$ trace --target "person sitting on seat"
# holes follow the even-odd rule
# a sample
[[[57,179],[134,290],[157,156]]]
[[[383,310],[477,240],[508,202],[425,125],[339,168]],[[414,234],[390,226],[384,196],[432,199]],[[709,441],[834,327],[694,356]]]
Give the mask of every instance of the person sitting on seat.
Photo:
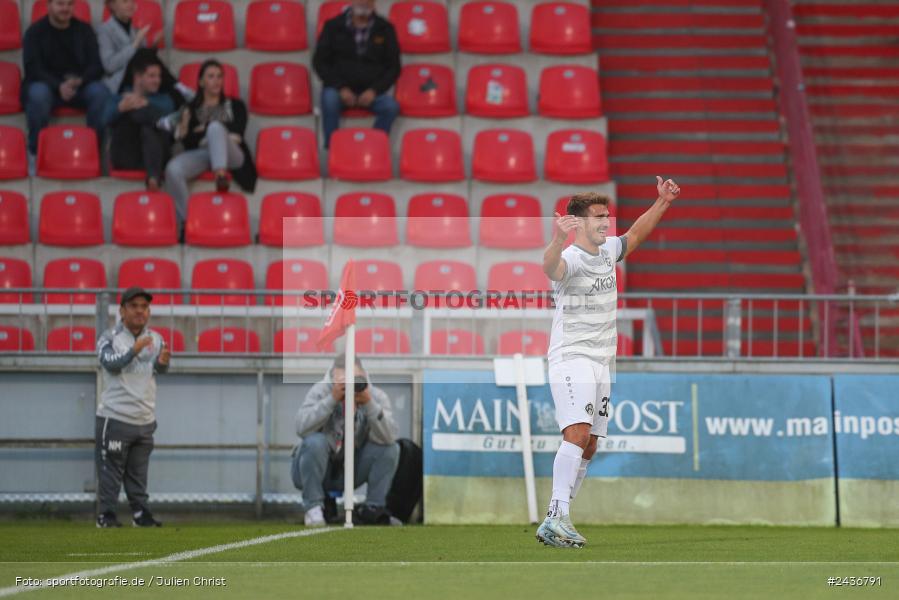
[[[118,93],[123,83],[128,84],[125,80],[126,66],[140,48],[152,48],[156,46],[161,35],[161,31],[150,34],[149,24],[136,30],[132,21],[136,8],[136,0],[105,0],[111,17],[98,28],[97,34],[100,56],[105,76],[103,81],[111,93]]]

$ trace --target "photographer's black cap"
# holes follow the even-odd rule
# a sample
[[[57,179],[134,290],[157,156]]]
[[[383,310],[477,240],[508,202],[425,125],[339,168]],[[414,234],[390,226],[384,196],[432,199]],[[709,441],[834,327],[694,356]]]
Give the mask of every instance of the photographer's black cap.
[[[143,296],[148,302],[152,302],[152,295],[141,287],[130,287],[122,294],[121,305],[123,306],[132,299]]]

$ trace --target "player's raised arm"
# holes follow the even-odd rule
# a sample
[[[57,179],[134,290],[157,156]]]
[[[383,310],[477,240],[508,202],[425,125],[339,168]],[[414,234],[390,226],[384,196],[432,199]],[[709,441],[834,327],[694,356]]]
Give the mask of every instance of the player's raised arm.
[[[545,274],[553,281],[560,281],[564,276],[567,268],[565,261],[560,255],[565,248],[565,243],[570,232],[578,228],[581,223],[580,217],[572,215],[561,216],[556,211],[552,238],[544,253],[543,269]]]
[[[625,256],[630,255],[653,231],[670,205],[680,195],[680,188],[673,180],[669,179],[663,182],[661,177],[657,175],[657,184],[658,196],[654,204],[638,218],[625,235],[627,239]]]

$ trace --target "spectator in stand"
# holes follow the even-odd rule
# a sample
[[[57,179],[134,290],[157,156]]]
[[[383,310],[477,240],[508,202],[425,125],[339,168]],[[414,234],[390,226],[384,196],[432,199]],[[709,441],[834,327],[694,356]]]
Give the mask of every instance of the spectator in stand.
[[[374,11],[375,0],[353,0],[344,12],[326,22],[317,43],[313,59],[314,69],[323,82],[321,101],[325,147],[329,146],[330,136],[339,126],[340,113],[345,109],[360,108],[373,112],[376,116],[374,127],[388,132],[399,111],[399,104],[388,92],[400,75],[400,50],[394,26]]]
[[[88,125],[96,130],[99,139],[102,134],[102,115],[110,91],[100,80],[103,75],[96,36],[91,26],[74,17],[74,0],[47,0],[48,14],[30,26],[24,36],[23,44],[24,80],[22,88],[22,103],[25,109],[29,132],[28,139],[29,152],[33,155],[37,152],[38,137],[41,130],[49,124],[52,112],[56,107],[65,106],[86,109]]]
[[[239,98],[227,98],[223,93],[224,70],[217,60],[207,60],[200,66],[196,96],[180,110],[174,130],[175,140],[183,145],[184,151],[169,161],[165,171],[165,188],[174,199],[179,218],[182,222],[186,219],[187,203],[189,195],[188,183],[208,170],[214,171],[216,190],[225,193],[229,188],[229,171],[241,188],[248,192],[254,192],[257,174],[251,155],[243,137],[247,123],[247,108]]]
[[[149,25],[136,30],[131,22],[136,9],[136,0],[106,0],[106,5],[110,13],[110,18],[98,28],[97,34],[100,56],[105,75],[104,82],[112,94],[118,93],[123,83],[127,64],[141,47],[156,47],[161,31],[149,36]]]

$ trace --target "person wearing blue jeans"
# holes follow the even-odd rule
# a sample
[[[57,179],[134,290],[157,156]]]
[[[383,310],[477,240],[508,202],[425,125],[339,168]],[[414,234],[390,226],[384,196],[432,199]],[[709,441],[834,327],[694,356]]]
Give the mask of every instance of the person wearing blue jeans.
[[[326,147],[328,147],[331,135],[339,126],[340,117],[343,110],[349,108],[364,108],[371,111],[375,116],[374,128],[389,132],[393,122],[399,114],[400,110],[399,104],[392,95],[386,93],[376,96],[372,93],[364,92],[357,97],[348,87],[341,90],[325,86],[322,91],[321,100],[321,107],[323,127]]]
[[[58,92],[54,92],[49,85],[44,82],[34,82],[27,84],[25,110],[29,132],[28,137],[29,150],[32,154],[36,154],[39,132],[49,124],[51,119],[53,110],[62,105],[86,110],[86,117],[87,125],[95,130],[100,137],[102,129],[105,107],[111,94],[103,83],[98,81],[94,81],[85,85],[79,86],[69,101],[63,101]]]

